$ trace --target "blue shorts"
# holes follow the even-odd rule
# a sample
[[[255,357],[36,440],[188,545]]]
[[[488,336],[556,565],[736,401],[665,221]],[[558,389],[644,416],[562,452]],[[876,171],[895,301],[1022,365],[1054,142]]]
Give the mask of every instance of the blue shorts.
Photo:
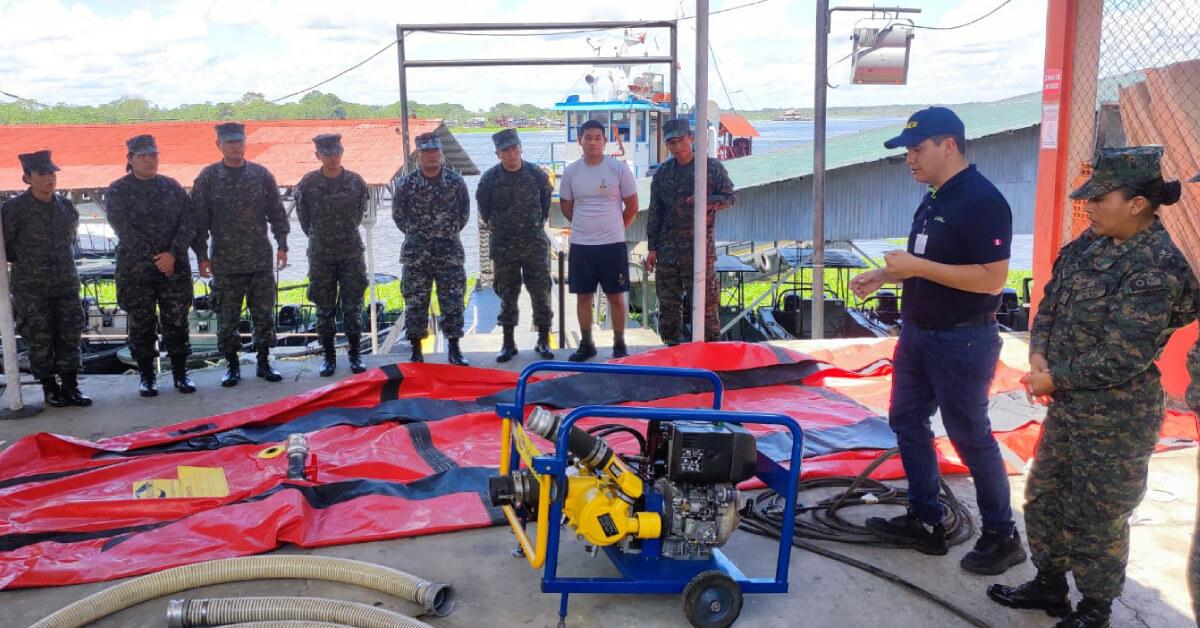
[[[568,266],[568,283],[570,294],[586,294],[595,293],[598,284],[605,294],[616,294],[629,292],[628,255],[626,243],[620,242],[611,244],[593,245],[571,244],[569,249]]]

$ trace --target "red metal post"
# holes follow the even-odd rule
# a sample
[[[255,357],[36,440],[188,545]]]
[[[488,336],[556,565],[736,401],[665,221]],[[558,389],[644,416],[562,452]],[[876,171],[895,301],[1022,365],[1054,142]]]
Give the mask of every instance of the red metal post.
[[[1071,94],[1077,8],[1077,0],[1049,0],[1048,4],[1040,144],[1034,226],[1033,274],[1035,288],[1031,297],[1031,318],[1041,300],[1043,289],[1051,274],[1053,263],[1062,245],[1065,203],[1065,190],[1070,175],[1068,169]]]

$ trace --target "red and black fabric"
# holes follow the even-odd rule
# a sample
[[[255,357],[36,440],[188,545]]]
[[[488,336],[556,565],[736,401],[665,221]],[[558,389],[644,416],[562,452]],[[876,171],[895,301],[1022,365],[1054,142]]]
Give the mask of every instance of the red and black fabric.
[[[0,589],[60,585],[125,577],[204,560],[266,552],[286,543],[309,547],[429,534],[493,525],[504,519],[487,501],[487,478],[495,473],[501,446],[495,403],[512,398],[516,373],[445,365],[400,363],[369,371],[323,388],[256,407],[96,441],[43,433],[27,436],[0,453]],[[718,374],[726,387],[725,409],[783,413],[795,418],[806,431],[804,477],[857,474],[896,441],[885,419],[892,342],[882,342],[808,355],[762,345],[735,343],[688,344],[632,356],[621,363],[708,368]],[[708,382],[677,379],[561,374],[536,379],[527,389],[527,400],[560,411],[586,404],[631,404],[674,408],[712,407]],[[180,466],[221,468],[229,486],[228,497],[135,500],[131,486],[142,479],[175,478]],[[1016,458],[1009,465],[1015,473],[1032,454],[1040,428],[1032,413],[997,438]],[[298,432],[306,434],[310,454],[305,481],[287,479],[287,456],[263,457],[264,451]],[[775,459],[787,459],[791,436],[776,427],[752,426],[762,451]],[[1179,414],[1164,427],[1164,435],[1183,442],[1196,436],[1191,414]],[[1019,372],[1002,364],[992,388],[997,396],[1019,391]],[[965,472],[952,447],[938,441],[943,472]],[[898,459],[877,469],[876,478],[903,477]],[[637,446],[631,436],[617,432],[607,438],[619,450]]]

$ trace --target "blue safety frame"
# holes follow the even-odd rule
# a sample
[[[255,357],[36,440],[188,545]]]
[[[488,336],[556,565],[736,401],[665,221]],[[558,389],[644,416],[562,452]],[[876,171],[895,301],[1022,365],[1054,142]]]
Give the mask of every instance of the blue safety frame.
[[[531,374],[546,371],[696,378],[705,379],[713,383],[713,409],[675,409],[600,405],[582,406],[571,411],[561,421],[554,454],[533,458],[533,471],[566,482],[569,427],[583,418],[596,417],[653,421],[707,421],[737,424],[769,424],[786,426],[792,434],[791,460],[787,468],[759,452],[755,473],[766,485],[785,497],[781,534],[774,578],[749,578],[717,548],[708,560],[663,559],[660,555],[661,542],[657,540],[644,540],[640,554],[624,553],[613,546],[602,548],[622,576],[613,578],[559,577],[557,567],[561,526],[553,523],[549,526],[547,552],[541,587],[543,593],[561,593],[560,618],[566,618],[569,594],[577,593],[669,594],[682,592],[692,578],[704,571],[720,570],[735,581],[743,593],[785,593],[789,589],[787,580],[797,494],[803,451],[803,431],[792,418],[779,414],[721,411],[725,387],[716,374],[706,369],[577,363],[547,361],[532,363],[523,370],[518,380],[513,404],[497,404],[497,415],[522,423],[525,415],[525,389]],[[647,486],[646,505],[648,510],[662,512],[662,496]],[[549,522],[562,522],[562,494],[550,503]],[[514,444],[512,448],[512,460],[519,461]]]

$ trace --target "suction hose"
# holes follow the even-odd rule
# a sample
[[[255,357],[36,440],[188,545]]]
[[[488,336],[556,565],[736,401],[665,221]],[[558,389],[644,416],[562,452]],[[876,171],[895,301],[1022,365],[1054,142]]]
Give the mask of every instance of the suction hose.
[[[228,624],[223,628],[356,628],[348,625],[316,621],[281,620],[283,621],[263,621],[249,622],[234,624]]]
[[[352,626],[356,628],[433,628],[428,624],[392,611],[363,604],[338,600],[301,597],[247,597],[243,598],[172,600],[168,607],[168,627],[173,628],[186,628],[266,621],[314,621]]]
[[[454,609],[454,593],[449,584],[428,581],[398,570],[360,561],[328,557],[280,555],[224,559],[179,567],[148,575],[114,586],[69,605],[36,623],[30,628],[78,628],[141,602],[199,587],[232,582],[263,579],[310,579],[349,584],[371,589],[416,603],[437,616],[445,616]]]

